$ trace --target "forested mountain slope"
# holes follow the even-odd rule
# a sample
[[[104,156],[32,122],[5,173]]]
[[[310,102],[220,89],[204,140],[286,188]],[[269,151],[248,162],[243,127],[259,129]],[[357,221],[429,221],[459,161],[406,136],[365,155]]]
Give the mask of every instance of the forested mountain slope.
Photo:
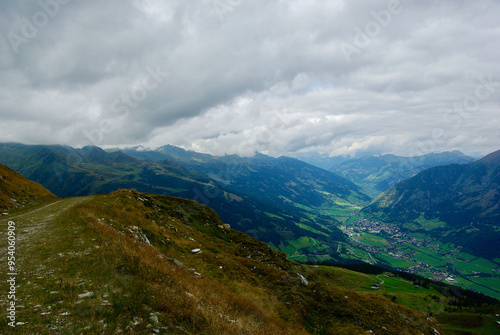
[[[444,240],[468,247],[476,254],[490,258],[500,257],[498,242],[500,238],[500,151],[496,151],[479,160],[463,165],[456,164],[436,167],[424,171],[413,177],[398,184],[381,195],[362,211],[375,214],[389,222],[407,222],[422,216],[427,219],[433,219],[438,218],[448,225],[444,228],[432,231],[433,234],[442,234]]]

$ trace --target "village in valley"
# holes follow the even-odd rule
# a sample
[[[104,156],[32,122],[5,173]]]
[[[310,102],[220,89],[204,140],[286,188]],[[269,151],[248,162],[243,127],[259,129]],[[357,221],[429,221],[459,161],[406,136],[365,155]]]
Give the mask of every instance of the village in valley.
[[[389,224],[358,217],[357,221],[347,220],[343,228],[345,234],[349,237],[351,245],[368,253],[367,261],[373,264],[377,263],[374,258],[385,261],[394,267],[402,269],[406,272],[422,275],[434,281],[453,283],[459,283],[458,277],[478,277],[483,276],[498,277],[500,270],[497,263],[486,273],[479,271],[462,271],[456,268],[455,263],[466,264],[472,263],[475,257],[463,252],[460,246],[451,246],[441,244],[429,237],[419,239],[418,234],[394,224]],[[352,217],[359,216],[359,212],[353,212]],[[356,257],[352,249],[347,251]]]

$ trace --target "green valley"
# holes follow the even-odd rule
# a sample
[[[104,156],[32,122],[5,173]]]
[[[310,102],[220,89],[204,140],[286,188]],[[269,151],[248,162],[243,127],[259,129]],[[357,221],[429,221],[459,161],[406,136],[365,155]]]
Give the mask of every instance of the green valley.
[[[358,334],[368,332],[383,332],[389,334],[435,334],[442,331],[434,318],[394,302],[383,296],[376,296],[340,287],[341,283],[326,270],[289,261],[284,254],[274,251],[263,243],[225,226],[214,211],[194,201],[127,190],[121,190],[110,194],[60,199],[35,199],[31,205],[10,210],[0,221],[1,236],[5,237],[8,222],[15,222],[17,238],[16,255],[17,278],[14,322],[2,314],[0,326],[4,334],[59,334],[63,333],[96,334],[130,333],[139,334]],[[1,238],[0,249],[5,252],[7,239]],[[10,302],[4,297],[0,303],[4,309]],[[295,242],[302,246],[310,242],[302,239]],[[0,262],[7,259],[3,251]],[[6,274],[2,272],[1,278],[4,283]]]
[[[98,148],[88,147],[79,149],[57,146],[26,146],[14,144],[5,144],[0,147],[0,159],[53,190],[58,196],[87,195],[112,192],[121,188],[193,199],[215,210],[227,226],[249,234],[286,256],[289,260],[309,264],[376,264],[391,270],[402,270],[444,283],[471,289],[496,298],[500,297],[498,288],[499,258],[488,259],[457,243],[452,243],[449,237],[457,233],[453,226],[438,217],[431,217],[426,211],[395,221],[381,209],[374,210],[374,204],[388,204],[395,190],[391,189],[372,202],[356,185],[331,173],[287,157],[274,158],[263,155],[252,157],[225,156],[218,157],[190,152],[170,146],[158,152],[138,151],[137,159],[120,152],[107,152]]]

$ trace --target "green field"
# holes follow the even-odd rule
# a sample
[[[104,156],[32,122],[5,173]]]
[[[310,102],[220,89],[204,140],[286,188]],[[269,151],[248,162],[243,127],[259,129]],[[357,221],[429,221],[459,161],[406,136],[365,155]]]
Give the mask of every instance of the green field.
[[[470,280],[471,280],[482,285],[483,285],[494,288],[500,291],[500,278],[498,277],[480,277],[476,278],[470,278]]]
[[[388,263],[392,266],[398,268],[402,268],[409,267],[417,265],[416,263],[412,263],[407,261],[407,260],[395,258],[388,255],[381,254],[377,254],[376,257]]]
[[[291,245],[287,245],[287,246],[281,249],[281,251],[287,254],[287,256],[289,256],[294,255],[297,251],[298,250]]]
[[[274,218],[278,218],[279,219],[284,220],[284,218],[280,216],[272,214],[272,213],[265,212],[263,213],[270,217]]]
[[[356,222],[357,221],[362,219],[362,217],[360,216],[352,216],[344,222],[348,223],[346,224],[351,224]]]
[[[469,262],[458,260],[454,261],[455,268],[462,274],[471,275],[469,274],[480,273],[493,274],[493,270],[496,266],[495,264],[485,259],[481,258],[478,258],[474,260]]]
[[[388,246],[389,242],[383,238],[376,235],[371,234],[367,233],[362,233],[361,236],[357,236],[358,240],[366,245],[371,246],[375,246],[384,248]]]
[[[327,236],[327,234],[323,232],[322,232],[310,227],[310,226],[305,224],[297,223],[296,225],[301,228],[308,231],[318,234],[321,234]]]
[[[411,245],[407,244],[404,251],[412,254],[415,259],[426,264],[437,267],[441,267],[446,266],[447,260],[442,257],[436,256],[436,253],[432,250],[428,248],[422,247],[418,247]]]
[[[362,208],[359,203],[358,205],[359,200],[351,197],[346,200],[341,199],[334,195],[323,191],[317,191],[328,196],[329,200],[319,208],[310,208],[303,206],[299,208],[304,209],[309,212],[312,216],[316,216],[319,212],[324,215],[328,215],[332,217],[336,220],[340,222],[344,222],[351,219],[352,213],[358,211]]]
[[[477,279],[479,278],[474,278],[468,279],[461,277],[457,277],[454,279],[464,287],[487,295],[488,295],[497,299],[500,299],[500,292],[496,291],[493,290],[472,281]]]
[[[459,334],[485,335],[500,334],[500,326],[495,322],[500,320],[500,319],[492,316],[477,314],[455,313],[444,313],[437,316],[437,320],[442,324],[446,334]]]
[[[437,228],[441,228],[446,226],[446,223],[439,220],[438,218],[430,220],[425,219],[422,215],[420,217],[414,220],[414,222],[421,226],[421,227],[425,229],[432,230]]]
[[[422,287],[416,288],[414,284],[396,276],[388,276],[384,274],[378,275],[369,275],[340,268],[321,266],[320,269],[331,272],[336,284],[341,288],[361,294],[379,295],[390,299],[394,302],[413,309],[432,315],[438,319],[446,333],[444,334],[500,334],[500,326],[496,325],[495,321],[500,320],[490,315],[480,314],[465,311],[452,313],[444,311],[449,307],[447,304],[447,298],[438,291],[432,288],[428,289]],[[370,286],[376,283],[381,283],[380,289],[372,289]]]
[[[485,273],[493,273],[493,271],[492,270],[497,267],[498,267],[498,264],[492,262],[486,259],[482,258],[478,258],[474,260],[475,261],[473,262],[484,269],[482,272]]]
[[[421,253],[416,253],[414,256],[415,259],[426,264],[437,267],[442,267],[446,265],[446,262],[442,260],[427,253],[423,253],[419,252]]]
[[[309,237],[303,236],[295,240],[290,240],[288,241],[294,248],[298,250],[299,249],[306,248],[312,244]]]
[[[472,255],[465,252],[461,252],[460,255],[461,257],[469,260],[473,260],[477,259],[477,257]]]
[[[313,238],[305,236],[303,236],[293,240],[288,240],[285,245],[283,243],[278,246],[270,242],[267,244],[274,249],[286,253],[288,259],[299,262],[313,261],[320,262],[327,261],[332,259],[329,254],[330,247],[323,243]]]

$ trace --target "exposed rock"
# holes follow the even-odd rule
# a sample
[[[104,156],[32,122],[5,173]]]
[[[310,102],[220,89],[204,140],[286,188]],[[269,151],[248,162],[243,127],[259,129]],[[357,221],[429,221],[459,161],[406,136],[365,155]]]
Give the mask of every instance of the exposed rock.
[[[298,277],[303,285],[308,286],[309,284],[307,280],[303,275],[299,274],[298,275],[297,273]]]
[[[172,259],[173,262],[178,266],[182,268],[188,269],[184,264],[176,259]]]
[[[159,319],[157,315],[153,313],[150,313],[150,315],[149,320],[155,324],[158,324],[159,323]]]
[[[85,298],[89,298],[94,296],[94,293],[92,292],[86,292],[82,294],[77,295],[79,296],[77,297],[81,299]]]
[[[134,317],[131,322],[132,325],[136,326],[143,322],[143,319],[138,317]]]
[[[149,240],[139,227],[135,226],[132,226],[128,229],[131,234],[136,241],[141,241],[143,242],[151,245],[150,241]]]

